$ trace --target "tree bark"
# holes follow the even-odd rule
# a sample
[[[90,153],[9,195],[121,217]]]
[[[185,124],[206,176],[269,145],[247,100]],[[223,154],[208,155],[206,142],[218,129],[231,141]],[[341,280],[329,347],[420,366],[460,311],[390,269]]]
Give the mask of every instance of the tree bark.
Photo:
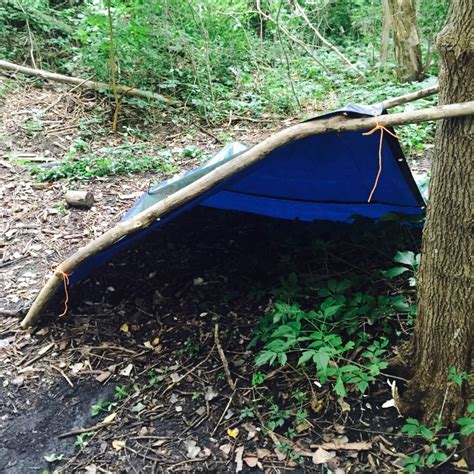
[[[416,7],[415,0],[388,0],[390,15],[390,21],[393,33],[395,59],[397,66],[397,76],[400,81],[419,81],[423,78],[422,57],[421,50],[416,20]]]
[[[423,234],[422,257],[419,279],[417,321],[412,341],[400,355],[404,358],[410,379],[401,400],[401,409],[404,414],[420,418],[425,422],[431,422],[440,415],[444,424],[454,424],[457,418],[462,415],[469,397],[469,390],[474,384],[465,382],[461,388],[448,380],[448,372],[452,366],[459,372],[471,373],[473,368],[473,321],[472,295],[473,273],[472,261],[473,249],[472,241],[473,217],[471,208],[473,145],[474,125],[472,117],[443,119],[438,125],[435,143],[435,155],[430,186],[430,200]],[[474,36],[472,26],[474,7],[472,0],[453,0],[447,24],[438,36],[437,44],[440,55],[439,98],[441,104],[466,100],[473,97],[474,79]]]
[[[380,55],[380,62],[383,66],[386,64],[388,57],[388,50],[390,35],[390,11],[389,7],[388,0],[382,0],[383,16],[383,20],[381,40]]]

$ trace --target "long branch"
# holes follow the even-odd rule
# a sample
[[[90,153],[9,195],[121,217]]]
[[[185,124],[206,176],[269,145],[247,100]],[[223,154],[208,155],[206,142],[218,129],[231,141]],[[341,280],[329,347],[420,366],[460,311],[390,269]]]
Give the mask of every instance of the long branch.
[[[42,78],[44,79],[67,84],[73,84],[86,89],[91,90],[105,89],[110,91],[111,89],[110,85],[106,83],[97,81],[86,80],[61,74],[53,73],[40,69],[35,69],[26,67],[2,60],[0,60],[0,69],[11,71]],[[164,96],[160,94],[120,85],[117,85],[117,92],[130,96],[158,100],[170,105],[177,104],[178,101]]]
[[[220,182],[264,158],[274,150],[290,142],[310,136],[331,132],[366,130],[373,128],[377,125],[390,126],[474,115],[474,101],[464,103],[447,105],[389,115],[363,118],[350,118],[343,116],[334,116],[330,118],[315,120],[298,124],[278,132],[234,159],[222,165],[206,175],[179,190],[128,220],[120,223],[102,235],[79,250],[60,264],[40,292],[21,324],[23,328],[34,325],[56,290],[63,283],[64,274],[71,274],[81,263],[117,242],[126,236],[137,232],[145,228],[163,216],[187,202],[199,196]]]
[[[385,100],[382,103],[384,109],[388,109],[400,105],[426,97],[433,95],[439,92],[439,86],[440,85],[436,84],[432,86],[415,92],[410,93],[397,97]]]

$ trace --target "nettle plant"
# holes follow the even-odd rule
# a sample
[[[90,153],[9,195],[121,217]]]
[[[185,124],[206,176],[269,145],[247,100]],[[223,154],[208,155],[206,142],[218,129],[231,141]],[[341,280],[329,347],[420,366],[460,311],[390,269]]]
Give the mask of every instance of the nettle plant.
[[[378,296],[365,292],[354,291],[354,283],[348,280],[337,281],[332,278],[317,289],[316,306],[312,309],[306,310],[296,301],[301,289],[292,275],[280,290],[274,291],[275,295],[286,296],[288,302],[277,300],[270,311],[265,314],[261,320],[257,333],[251,342],[250,348],[260,342],[263,346],[255,360],[257,367],[278,365],[295,364],[315,372],[320,384],[331,384],[335,393],[341,397],[345,396],[349,387],[364,393],[375,379],[388,365],[384,360],[387,350],[388,340],[386,336],[392,333],[393,329],[390,324],[392,317],[398,314],[411,314],[414,310],[403,296]],[[358,353],[358,362],[352,361],[354,350]],[[367,328],[372,326],[374,330],[368,333]]]

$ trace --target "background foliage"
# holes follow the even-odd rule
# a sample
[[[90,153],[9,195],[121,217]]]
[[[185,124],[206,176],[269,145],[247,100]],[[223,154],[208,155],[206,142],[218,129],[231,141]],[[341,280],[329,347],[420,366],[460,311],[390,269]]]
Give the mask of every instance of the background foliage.
[[[312,24],[347,56],[360,73],[352,69],[332,50],[321,43],[296,10],[292,2],[284,0],[119,0],[111,0],[118,76],[121,84],[153,90],[178,99],[194,109],[207,121],[216,122],[227,120],[230,114],[292,113],[307,104],[314,108],[325,109],[347,102],[372,102],[411,87],[395,83],[392,63],[382,66],[379,61],[382,9],[380,0],[307,0],[299,2]],[[0,7],[0,57],[22,63],[31,63],[32,55],[39,67],[78,76],[109,81],[109,53],[110,43],[106,3],[100,0],[5,0]],[[448,0],[420,0],[418,20],[429,75],[436,74],[436,57],[433,53],[435,35],[445,18]]]

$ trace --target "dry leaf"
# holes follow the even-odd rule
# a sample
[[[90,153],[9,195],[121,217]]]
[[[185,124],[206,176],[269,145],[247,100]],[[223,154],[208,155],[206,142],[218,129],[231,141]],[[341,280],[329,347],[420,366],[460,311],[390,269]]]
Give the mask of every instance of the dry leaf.
[[[115,412],[110,414],[106,417],[104,419],[102,422],[102,423],[107,424],[112,423],[116,417],[117,415],[117,413]]]
[[[283,452],[278,449],[275,449],[274,451],[279,461],[282,461],[286,459],[287,458],[287,454]]]
[[[296,426],[296,429],[297,433],[301,433],[311,428],[311,426],[309,423],[305,422]]]
[[[169,400],[170,404],[176,404],[179,400],[179,398],[177,394],[173,392],[171,395]]]
[[[249,467],[253,467],[257,466],[258,462],[258,457],[254,456],[248,456],[242,459]]]
[[[350,412],[351,410],[350,405],[343,399],[345,398],[340,397],[337,401],[342,410],[342,412]]]
[[[257,448],[257,455],[259,459],[264,459],[267,457],[271,456],[271,451],[267,449],[263,448],[259,448],[258,450]]]
[[[230,444],[224,444],[219,447],[219,451],[220,449],[224,454],[227,457],[229,454],[232,448],[232,445]]]
[[[244,423],[243,426],[247,431],[247,440],[250,440],[254,438],[257,434],[257,429],[253,424],[249,423]]]
[[[129,327],[128,323],[123,323],[120,327],[120,331],[126,333],[130,332],[129,331]]]
[[[175,373],[170,374],[170,377],[173,383],[175,383],[179,382],[181,378],[178,373],[174,372]]]
[[[206,401],[210,401],[217,397],[219,394],[219,393],[215,391],[213,387],[208,387],[206,388],[205,399]]]
[[[186,448],[188,458],[193,459],[197,457],[201,451],[201,449],[194,440],[187,440],[183,442]]]
[[[320,400],[315,396],[317,395],[313,394],[310,404],[311,404],[311,409],[312,409],[314,413],[319,413],[324,407],[324,400]]]
[[[467,469],[468,467],[468,465],[465,459],[463,458],[462,457],[459,461],[451,463],[454,465],[454,466],[460,469]]]
[[[152,343],[149,341],[145,341],[143,344],[145,348],[149,349],[153,349]]]
[[[239,446],[235,451],[236,472],[237,473],[242,471],[243,469],[243,456],[244,448],[243,446]]]
[[[118,451],[124,448],[126,444],[126,441],[124,440],[118,440],[118,439],[112,441],[112,447],[116,450]]]
[[[97,375],[95,376],[95,380],[101,383],[105,382],[112,374],[108,371],[102,371]]]
[[[133,364],[128,364],[125,368],[120,371],[119,374],[124,376],[129,377],[133,369]]]
[[[97,472],[97,466],[94,464],[92,464],[84,467],[85,471],[88,474],[96,474]]]
[[[313,463],[317,465],[325,463],[336,456],[336,452],[330,452],[320,447],[317,450],[313,455],[312,459]]]
[[[155,346],[159,345],[160,341],[161,340],[157,337],[152,340],[152,345]]]
[[[238,437],[239,433],[239,429],[237,428],[229,428],[227,431],[227,433],[231,438],[236,439]]]
[[[72,373],[76,374],[80,372],[83,369],[84,365],[81,361],[70,366]]]
[[[389,399],[391,400],[388,400],[382,404],[382,408],[387,408],[396,407],[396,404],[394,399]]]

